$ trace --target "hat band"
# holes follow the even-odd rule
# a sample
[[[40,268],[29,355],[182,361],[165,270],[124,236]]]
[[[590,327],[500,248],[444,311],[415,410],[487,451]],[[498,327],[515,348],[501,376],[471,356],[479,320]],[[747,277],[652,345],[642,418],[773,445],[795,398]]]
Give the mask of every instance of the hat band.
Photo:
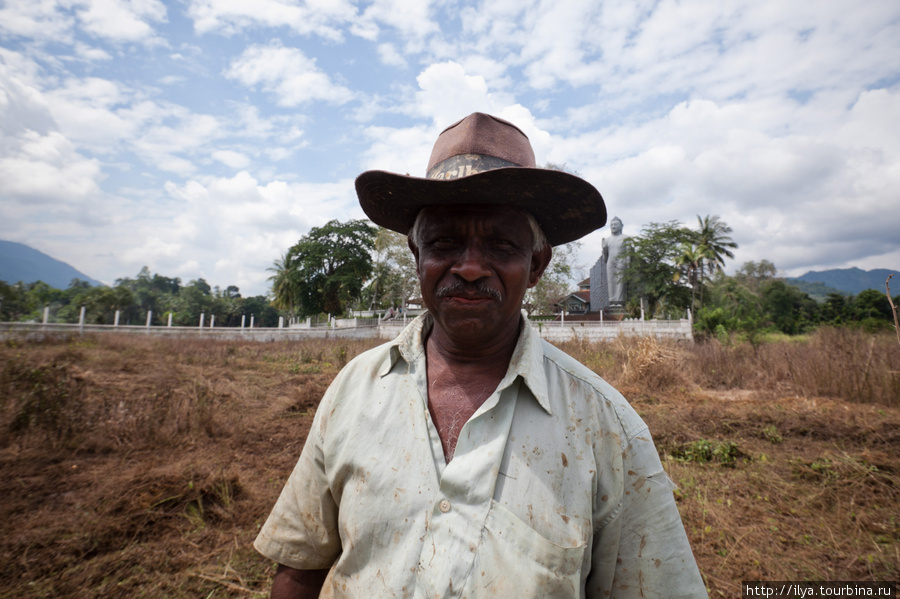
[[[496,169],[510,167],[519,167],[520,165],[492,156],[476,154],[464,154],[451,157],[433,166],[426,175],[428,179],[441,180],[456,179]]]

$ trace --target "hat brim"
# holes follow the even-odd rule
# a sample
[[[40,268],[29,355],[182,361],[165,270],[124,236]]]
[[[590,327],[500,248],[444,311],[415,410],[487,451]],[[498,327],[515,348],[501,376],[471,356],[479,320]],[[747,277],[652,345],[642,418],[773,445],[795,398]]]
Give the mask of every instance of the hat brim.
[[[437,180],[400,175],[384,171],[366,171],[357,177],[355,185],[360,204],[367,216],[378,225],[403,234],[408,234],[419,211],[426,206],[475,204],[513,206],[529,211],[540,225],[550,245],[555,246],[574,241],[605,225],[607,214],[602,196],[594,186],[578,177],[562,171],[520,167],[511,167],[491,170],[461,178],[448,180]]]

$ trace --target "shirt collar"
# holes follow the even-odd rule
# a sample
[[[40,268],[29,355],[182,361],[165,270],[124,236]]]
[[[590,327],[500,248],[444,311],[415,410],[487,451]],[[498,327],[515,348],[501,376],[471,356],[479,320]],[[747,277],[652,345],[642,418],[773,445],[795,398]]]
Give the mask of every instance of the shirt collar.
[[[544,374],[543,361],[544,357],[542,341],[539,335],[528,322],[524,316],[520,322],[520,334],[507,371],[498,388],[502,390],[513,383],[517,377],[521,377],[535,399],[548,414],[552,414],[548,397],[546,378]],[[389,356],[379,369],[379,376],[385,376],[401,358],[410,365],[425,352],[424,339],[433,325],[433,318],[427,312],[414,319],[390,344]]]

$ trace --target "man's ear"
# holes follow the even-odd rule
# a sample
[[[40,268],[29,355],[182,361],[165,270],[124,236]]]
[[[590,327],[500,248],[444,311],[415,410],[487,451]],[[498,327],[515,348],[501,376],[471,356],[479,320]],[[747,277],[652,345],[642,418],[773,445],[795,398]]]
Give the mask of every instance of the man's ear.
[[[529,289],[537,284],[548,265],[552,257],[552,249],[549,244],[545,244],[542,249],[532,254],[528,285]]]

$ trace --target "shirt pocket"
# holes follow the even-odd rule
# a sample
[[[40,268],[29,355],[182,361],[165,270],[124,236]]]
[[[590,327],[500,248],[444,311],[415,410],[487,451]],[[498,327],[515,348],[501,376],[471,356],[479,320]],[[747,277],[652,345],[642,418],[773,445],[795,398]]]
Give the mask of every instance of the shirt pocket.
[[[492,596],[515,597],[522,599],[529,597],[578,597],[582,595],[581,579],[586,543],[570,547],[564,547],[550,541],[497,502],[493,501],[486,519],[481,544],[478,550],[472,579],[478,589],[490,591]]]

